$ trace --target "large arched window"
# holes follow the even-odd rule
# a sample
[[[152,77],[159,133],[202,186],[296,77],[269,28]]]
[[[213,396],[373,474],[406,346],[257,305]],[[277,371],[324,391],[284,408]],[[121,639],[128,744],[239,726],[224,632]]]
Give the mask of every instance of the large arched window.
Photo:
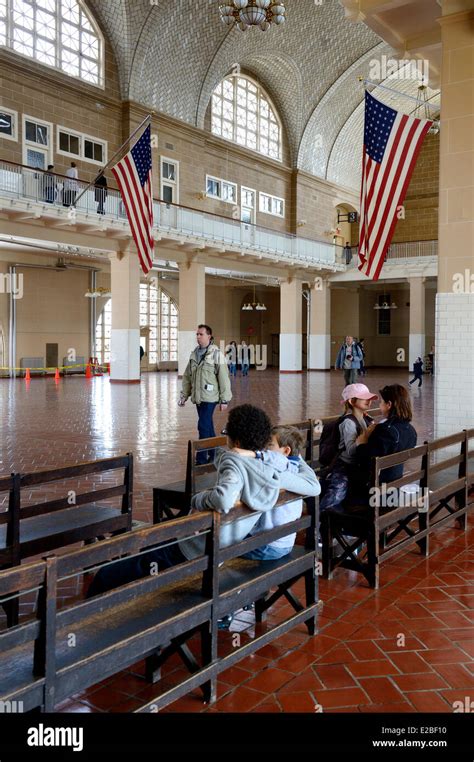
[[[90,14],[78,0],[0,0],[0,45],[5,46],[20,54],[96,85],[103,86],[103,39]]]
[[[101,364],[110,362],[111,325],[112,323],[112,302],[110,298],[106,303],[96,323],[95,338],[95,356]]]
[[[223,79],[213,92],[211,104],[211,132],[225,139],[230,140],[257,152],[278,160],[282,160],[282,134],[281,125],[274,108],[263,90],[249,78],[238,75],[232,75]]]
[[[140,299],[139,314],[140,328],[149,327],[148,340],[148,362],[150,366],[162,362],[178,362],[178,310],[176,305],[169,295],[158,285],[155,278],[149,283],[140,283]]]

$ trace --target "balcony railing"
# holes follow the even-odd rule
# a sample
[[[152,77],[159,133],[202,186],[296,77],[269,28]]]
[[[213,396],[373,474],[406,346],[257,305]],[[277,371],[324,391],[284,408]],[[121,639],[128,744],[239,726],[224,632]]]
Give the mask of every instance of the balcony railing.
[[[284,262],[310,266],[334,267],[342,271],[342,248],[324,241],[309,239],[251,224],[187,207],[154,200],[154,227],[157,232],[163,232],[178,237],[189,237],[205,243],[209,242],[254,251]],[[87,186],[84,182],[53,174],[5,161],[0,161],[0,196],[36,202],[53,208],[68,207]],[[118,190],[109,188],[103,207],[105,217],[123,221],[127,220],[125,208]],[[91,186],[78,201],[76,209],[77,213],[98,215],[100,195]]]

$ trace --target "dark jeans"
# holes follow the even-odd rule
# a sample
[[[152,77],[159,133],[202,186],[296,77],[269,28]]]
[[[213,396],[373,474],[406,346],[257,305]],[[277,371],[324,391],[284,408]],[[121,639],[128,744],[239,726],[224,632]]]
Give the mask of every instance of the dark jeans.
[[[414,381],[418,380],[419,382],[418,386],[421,387],[422,385],[422,376],[420,375],[415,375],[413,379],[409,382],[410,384],[410,385],[415,382]]]
[[[164,547],[159,547],[149,552],[105,566],[96,573],[87,593],[88,598],[111,590],[133,581],[182,563],[186,560],[177,544]],[[156,571],[150,564],[156,564]]]
[[[344,376],[345,384],[346,386],[357,382],[358,375],[358,371],[355,367],[350,369],[344,369]]]
[[[213,415],[217,402],[203,402],[196,405],[198,413],[198,425],[199,439],[203,439],[216,436],[213,421]],[[213,460],[214,456],[214,451],[205,450],[198,453],[196,457],[197,464],[201,465]]]
[[[249,364],[247,363],[242,363],[242,374],[243,376],[247,376],[249,372]]]

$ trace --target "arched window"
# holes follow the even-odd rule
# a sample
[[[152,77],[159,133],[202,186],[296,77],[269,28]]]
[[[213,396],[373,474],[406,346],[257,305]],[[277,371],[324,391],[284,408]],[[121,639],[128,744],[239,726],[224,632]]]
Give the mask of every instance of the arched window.
[[[100,364],[110,362],[110,349],[111,335],[112,313],[112,302],[110,298],[106,303],[96,323],[95,340],[95,354]]]
[[[140,327],[149,327],[148,342],[148,362],[150,366],[162,362],[178,362],[178,310],[176,305],[169,295],[158,285],[155,278],[149,283],[140,283],[140,298],[139,315]]]
[[[268,97],[260,87],[248,78],[240,75],[229,75],[214,90],[211,103],[211,130],[213,134],[234,142],[272,158],[282,160],[282,134],[281,125],[275,110]]]
[[[99,30],[89,13],[79,0],[0,0],[0,45],[5,46],[18,53],[60,70],[69,75],[96,85],[103,86],[103,40]]]

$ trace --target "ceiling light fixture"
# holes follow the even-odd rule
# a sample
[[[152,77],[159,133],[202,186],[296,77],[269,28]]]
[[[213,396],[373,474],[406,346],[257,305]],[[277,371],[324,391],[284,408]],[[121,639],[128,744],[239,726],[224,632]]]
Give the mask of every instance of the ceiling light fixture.
[[[102,287],[95,288],[97,289],[87,291],[84,296],[89,298],[106,297],[111,297],[112,295],[109,289]]]
[[[253,287],[253,302],[251,303],[244,304],[241,309],[243,311],[253,311],[254,309],[257,311],[266,311],[267,309],[264,303],[256,302],[255,285]]]
[[[283,1],[275,0],[228,0],[228,3],[219,6],[222,23],[230,26],[235,24],[240,31],[245,31],[252,26],[258,26],[262,31],[266,31],[273,25],[281,25],[285,23],[286,19],[286,9]]]

